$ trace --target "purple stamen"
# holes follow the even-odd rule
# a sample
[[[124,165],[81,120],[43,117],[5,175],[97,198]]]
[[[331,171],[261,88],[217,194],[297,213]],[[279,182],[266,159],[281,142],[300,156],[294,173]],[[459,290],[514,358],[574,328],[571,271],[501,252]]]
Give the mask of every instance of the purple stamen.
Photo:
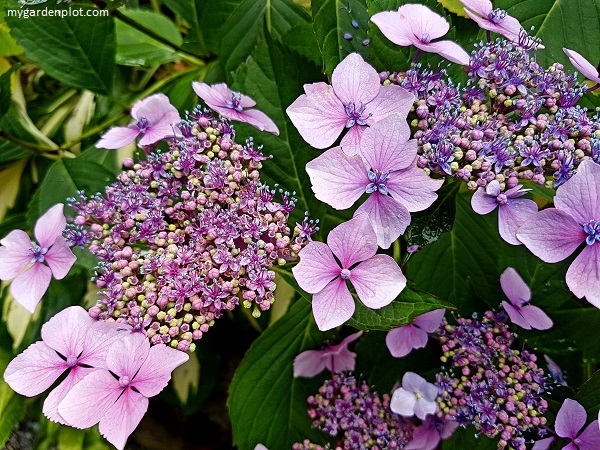
[[[136,125],[140,131],[141,132],[145,132],[148,127],[150,126],[148,121],[145,117],[141,117],[137,122]]]
[[[68,356],[66,362],[69,367],[72,367],[76,365],[78,361],[78,358],[75,356]]]
[[[349,280],[351,275],[351,271],[348,269],[342,269],[340,273],[340,277],[344,280]]]
[[[388,195],[388,189],[385,183],[390,177],[391,170],[385,171],[380,171],[375,169],[373,170],[369,170],[368,177],[371,183],[366,186],[366,193],[370,194],[377,191],[383,195]]]
[[[242,95],[240,94],[232,93],[232,97],[231,101],[227,101],[226,106],[227,108],[234,109],[237,111],[242,111],[243,109],[240,105]]]
[[[119,383],[120,387],[125,388],[130,384],[130,378],[127,376],[121,376],[118,381],[119,381]]]
[[[44,255],[48,252],[48,248],[42,248],[37,244],[32,242],[32,247],[29,249],[33,255],[31,262],[31,264],[33,264],[37,262],[42,263],[44,262]]]
[[[502,23],[507,15],[506,11],[502,10],[498,8],[491,11],[488,15],[489,20],[496,24]]]
[[[363,118],[362,114],[363,114],[365,110],[365,106],[361,102],[358,108],[354,102],[350,102],[349,104],[345,106],[345,112],[349,118],[346,124],[346,128],[350,128],[357,124],[363,126],[367,126],[366,118]],[[367,116],[369,117],[372,115],[370,114]]]
[[[584,231],[589,235],[586,238],[586,244],[590,246],[597,242],[600,242],[600,221],[590,220],[590,222],[583,226]]]

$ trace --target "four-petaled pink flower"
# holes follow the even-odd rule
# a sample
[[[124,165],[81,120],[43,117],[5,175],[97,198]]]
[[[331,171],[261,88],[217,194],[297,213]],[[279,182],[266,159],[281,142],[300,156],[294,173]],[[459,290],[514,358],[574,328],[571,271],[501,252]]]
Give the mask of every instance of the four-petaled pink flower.
[[[563,450],[598,450],[600,443],[600,430],[598,420],[594,420],[580,435],[579,432],[585,425],[587,420],[586,412],[583,406],[576,401],[571,399],[565,399],[560,409],[557,414],[555,422],[555,431],[558,436],[572,440],[569,444],[563,447]]]
[[[554,201],[555,208],[542,210],[523,224],[517,233],[518,239],[534,254],[545,262],[554,263],[569,257],[583,242],[586,246],[569,267],[566,276],[566,281],[569,288],[578,298],[586,297],[589,302],[600,309],[600,166],[591,160],[584,160],[580,164],[575,175],[558,188]]]
[[[508,267],[502,274],[500,278],[500,283],[503,291],[510,302],[502,301],[502,305],[513,323],[527,330],[531,329],[546,330],[552,327],[553,323],[546,313],[538,307],[529,304],[531,297],[531,291],[527,285],[514,268]]]
[[[439,54],[450,61],[462,65],[469,65],[469,55],[465,50],[453,41],[446,40],[435,42],[431,41],[444,35],[449,31],[449,23],[444,18],[422,4],[404,4],[396,11],[385,11],[374,14],[370,20],[377,25],[385,37],[395,44],[402,46],[408,46],[413,45],[423,51]]]
[[[394,391],[390,404],[391,411],[406,417],[411,417],[415,414],[419,419],[424,420],[427,415],[435,413],[437,407],[435,400],[438,393],[438,389],[434,384],[427,382],[424,378],[417,374],[412,372],[406,372],[402,379],[402,386]]]
[[[131,116],[137,121],[125,127],[114,127],[108,130],[95,145],[99,148],[116,149],[126,146],[131,143],[142,133],[142,137],[138,143],[141,147],[153,144],[163,139],[180,135],[177,128],[181,120],[179,113],[175,107],[170,102],[166,95],[159,93],[150,96],[135,103],[131,109]]]
[[[229,89],[225,83],[219,83],[211,86],[205,83],[197,82],[193,82],[193,88],[196,94],[212,109],[220,114],[224,117],[229,119],[247,123],[262,131],[266,131],[279,136],[279,131],[276,125],[266,114],[261,111],[256,109],[251,109],[257,104],[254,100],[247,96]]]
[[[348,349],[349,344],[357,340],[364,332],[360,331],[347,337],[339,344],[331,346],[327,346],[320,350],[306,350],[295,357],[293,366],[294,370],[294,377],[312,377],[327,369],[333,373],[345,371],[353,371],[355,368],[356,354]]]
[[[313,295],[312,306],[315,321],[320,330],[325,331],[341,325],[352,317],[355,309],[355,303],[346,282],[350,281],[363,305],[378,310],[393,301],[406,285],[406,279],[394,259],[387,255],[377,254],[377,239],[367,215],[362,214],[334,228],[328,235],[327,244],[314,241],[308,243],[299,253],[300,261],[292,270],[296,280],[301,288]],[[333,256],[338,258],[339,264]]]
[[[536,203],[532,200],[519,198],[527,193],[528,189],[522,189],[522,185],[518,185],[504,192],[501,191],[500,183],[496,180],[492,180],[485,188],[481,187],[475,192],[471,200],[471,204],[474,211],[481,215],[488,214],[498,207],[498,224],[500,236],[507,242],[513,245],[521,245],[522,243],[516,236],[518,230],[526,221],[534,216],[538,211]]]
[[[433,180],[421,169],[416,166],[417,144],[415,140],[409,140],[410,131],[403,117],[396,114],[378,122],[364,132],[360,145],[360,156],[350,156],[340,147],[332,148],[307,164],[306,169],[311,181],[316,198],[330,205],[336,209],[348,209],[365,193],[370,194],[367,200],[356,210],[355,215],[365,213],[369,214],[380,247],[387,248],[405,231],[410,222],[410,212],[421,211],[430,206],[438,196],[434,192],[441,187],[443,180]]]
[[[43,413],[49,419],[56,422],[65,423],[56,410],[58,405],[67,394],[71,388],[88,374],[105,366],[106,353],[115,340],[123,336],[126,331],[119,331],[128,326],[109,322],[99,322],[92,319],[84,308],[77,306],[71,306],[58,313],[41,327],[42,340],[34,343],[9,363],[4,373],[4,380],[15,392],[28,397],[36,396],[50,387],[64,372],[68,371],[66,378],[54,389],[50,392],[43,405]]]
[[[37,220],[33,233],[38,243],[33,242],[23,230],[14,230],[0,241],[0,280],[13,280],[10,289],[15,300],[29,311],[33,313],[49,285],[52,275],[56,279],[65,278],[76,259],[66,241],[61,235],[66,225],[66,220],[63,214],[64,204],[56,204]]]
[[[458,422],[441,418],[434,414],[428,414],[422,424],[414,429],[412,440],[404,447],[404,450],[433,450],[437,448],[440,440],[449,438],[459,426]]]
[[[518,41],[522,27],[519,21],[515,18],[507,14],[506,11],[499,9],[493,9],[491,0],[460,0],[464,6],[465,13],[483,29],[502,35],[514,42]]]
[[[438,327],[445,313],[445,309],[439,309],[417,316],[413,322],[404,326],[390,330],[386,336],[386,344],[392,356],[398,358],[406,356],[414,349],[425,347],[428,339],[428,333],[434,332]]]
[[[593,81],[598,84],[592,89],[597,88],[600,84],[600,75],[597,68],[592,65],[589,61],[576,51],[565,48],[563,48],[564,53],[567,55],[570,61],[580,73],[588,79]]]
[[[339,63],[333,71],[331,86],[323,82],[303,85],[305,92],[288,107],[286,112],[304,140],[314,147],[320,149],[326,148],[333,144],[345,128],[349,130],[341,141],[341,145],[348,155],[356,154],[362,134],[366,128],[394,113],[400,113],[405,119],[414,103],[414,96],[402,87],[396,85],[382,86],[377,71],[358,54],[352,53]]]
[[[127,439],[142,419],[148,407],[148,399],[160,393],[170,380],[172,371],[189,359],[188,354],[161,344],[150,347],[148,339],[139,332],[125,335],[120,342],[109,349],[106,356],[106,370],[96,370],[88,375],[71,389],[58,406],[58,412],[67,424],[76,428],[87,428],[99,423],[99,431],[107,440],[120,450],[124,448]]]

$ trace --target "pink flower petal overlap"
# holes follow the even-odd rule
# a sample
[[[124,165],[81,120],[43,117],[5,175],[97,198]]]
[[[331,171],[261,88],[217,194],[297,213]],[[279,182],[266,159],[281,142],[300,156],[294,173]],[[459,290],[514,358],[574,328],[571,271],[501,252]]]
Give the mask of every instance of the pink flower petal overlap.
[[[308,350],[301,353],[294,359],[293,369],[294,371],[294,377],[312,377],[320,373],[326,369],[330,370],[332,373],[346,371],[354,371],[356,359],[356,354],[348,349],[349,344],[354,342],[364,333],[360,331],[346,337],[342,342],[336,345],[328,346],[320,350]]]

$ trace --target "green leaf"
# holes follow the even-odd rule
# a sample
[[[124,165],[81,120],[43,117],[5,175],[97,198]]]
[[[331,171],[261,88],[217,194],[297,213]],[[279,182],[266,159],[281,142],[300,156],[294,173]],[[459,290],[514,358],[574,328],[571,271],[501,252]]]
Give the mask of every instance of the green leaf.
[[[5,139],[0,138],[0,166],[29,156],[33,155],[33,152],[22,147],[12,142]]]
[[[470,17],[466,13],[463,5],[460,0],[436,0],[441,4],[449,11],[462,17],[466,18]]]
[[[320,348],[324,342],[325,335],[319,332],[312,318],[311,305],[303,299],[293,305],[287,314],[261,334],[253,343],[236,372],[230,387],[230,392],[227,404],[233,427],[234,444],[241,450],[251,450],[260,442],[268,448],[290,448],[294,442],[300,442],[306,438],[319,442],[325,439],[321,431],[311,428],[311,420],[308,415],[306,399],[318,390],[318,379],[293,378],[293,360],[302,351]]]
[[[591,375],[593,376],[581,385],[575,395],[574,399],[581,403],[585,407],[589,417],[593,420],[597,417],[598,412],[600,408],[600,370]]]
[[[108,16],[85,17],[87,13],[96,14],[98,9],[80,5],[77,12],[84,11],[81,15],[70,17],[43,17],[38,15],[26,19],[8,15],[6,19],[17,42],[25,51],[28,57],[51,76],[66,84],[78,88],[87,89],[107,96],[111,91],[115,65],[115,35],[113,18]],[[52,11],[68,12],[68,8],[58,5]],[[15,10],[28,11],[27,9],[21,10],[15,1]]]
[[[117,48],[116,59],[118,64],[133,66],[145,66],[158,65],[174,61],[179,59],[174,49],[156,40],[132,26],[121,21],[116,21]],[[130,10],[122,12],[125,16],[153,30],[174,46],[179,47],[183,44],[183,40],[174,23],[167,16],[144,10]]]
[[[10,34],[10,29],[6,23],[5,18],[6,13],[4,7],[5,1],[3,0],[0,3],[0,56],[9,56],[18,55],[23,53],[23,49],[16,43],[14,39]]]
[[[191,30],[187,34],[187,40],[189,45],[197,51],[203,53],[208,51],[203,31],[203,18],[211,18],[214,22],[213,14],[206,14],[208,6],[207,0],[162,0],[165,5],[189,24]],[[223,22],[215,22],[218,24]]]
[[[8,111],[10,107],[11,101],[11,76],[15,68],[14,66],[0,76],[0,118],[4,116]]]
[[[3,420],[0,420],[0,444],[3,448],[17,424],[22,421],[25,416],[26,406],[22,397],[17,394],[2,380],[0,380],[0,416]]]
[[[282,36],[282,43],[287,47],[295,51],[306,58],[319,67],[323,63],[319,52],[319,49],[312,25],[306,22],[302,22],[295,25],[287,32]]]

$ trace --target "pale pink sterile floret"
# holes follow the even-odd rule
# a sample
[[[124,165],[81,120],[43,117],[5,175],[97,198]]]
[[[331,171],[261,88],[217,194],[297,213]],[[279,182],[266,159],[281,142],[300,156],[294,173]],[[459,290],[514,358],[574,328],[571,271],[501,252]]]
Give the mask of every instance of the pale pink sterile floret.
[[[387,255],[377,254],[377,239],[367,215],[361,214],[333,229],[328,235],[327,244],[314,241],[309,242],[299,253],[300,261],[292,270],[296,281],[302,289],[313,295],[312,300],[312,310],[318,328],[323,332],[341,325],[351,318],[355,310],[354,300],[347,285],[347,280],[352,284],[360,301],[369,308],[378,309],[390,304],[406,286],[406,280],[395,260]]]
[[[455,42],[448,40],[433,42],[431,41],[446,34],[449,30],[449,24],[444,18],[422,4],[404,4],[396,11],[385,11],[374,14],[370,19],[381,31],[385,37],[395,44],[402,46],[408,46],[412,45],[423,51],[438,54],[452,62],[462,65],[469,65],[469,54]]]
[[[32,313],[49,286],[52,275],[56,279],[65,278],[76,259],[66,241],[61,235],[67,223],[63,213],[64,204],[56,204],[37,220],[34,230],[34,235],[38,243],[32,242],[29,236],[23,230],[14,230],[0,241],[0,280],[13,280],[10,287],[10,291],[16,302]]]
[[[50,392],[43,405],[43,413],[50,420],[65,424],[57,411],[58,405],[71,389],[76,384],[88,374],[105,366],[106,353],[111,345],[126,334],[129,327],[119,324],[107,322],[98,322],[92,319],[84,308],[77,306],[71,306],[58,313],[43,326],[41,331],[42,341],[35,342],[9,363],[4,373],[4,380],[16,392],[29,398],[47,390],[64,373],[68,371],[66,378]]]
[[[133,142],[141,133],[142,137],[137,144],[144,146],[154,144],[164,139],[180,136],[178,126],[181,120],[178,110],[172,105],[166,95],[159,93],[150,96],[135,103],[131,109],[131,115],[135,120],[135,122],[125,127],[114,127],[108,130],[95,145],[99,148],[116,149],[121,148]]]
[[[404,450],[433,450],[437,448],[439,443],[442,439],[446,439],[452,435],[459,425],[458,422],[451,420],[445,420],[436,416],[435,414],[429,414],[425,419],[421,425],[416,427],[413,432],[413,438],[404,448]]]
[[[499,9],[494,9],[491,0],[460,0],[464,7],[465,13],[483,29],[502,35],[510,40],[514,42],[518,42],[522,27],[519,21],[515,18],[507,14],[506,11]]]
[[[128,438],[138,425],[148,408],[149,398],[159,394],[170,380],[172,371],[189,359],[188,354],[161,344],[150,347],[148,339],[139,332],[125,335],[117,345],[112,345],[106,355],[106,370],[96,370],[88,375],[71,389],[58,406],[58,412],[67,424],[76,428],[87,428],[99,423],[99,432],[119,450],[123,449]]]
[[[600,431],[598,419],[591,422],[581,434],[579,434],[580,430],[584,427],[587,421],[587,415],[584,407],[578,401],[566,398],[556,416],[555,425],[555,431],[557,436],[572,440],[569,444],[563,447],[563,450],[598,450],[600,442]]]
[[[390,330],[386,336],[386,344],[392,356],[398,358],[403,357],[410,353],[413,349],[424,348],[428,340],[428,334],[437,330],[444,315],[446,309],[438,309],[417,316],[413,322],[404,326]]]
[[[584,243],[583,249],[571,264],[566,275],[567,286],[579,299],[584,297],[595,306],[600,308],[600,166],[591,160],[584,160],[580,164],[575,175],[558,188],[554,201],[555,208],[544,209],[525,222],[517,232],[518,239],[534,254],[545,262],[552,263],[562,261],[568,257]]]
[[[394,391],[390,403],[390,407],[392,411],[403,416],[408,417],[416,416],[423,421],[428,414],[434,414],[437,406],[435,400],[438,393],[438,388],[434,384],[427,382],[424,378],[417,374],[412,372],[406,372],[402,379],[402,386]]]
[[[565,48],[563,48],[564,53],[567,55],[570,61],[577,70],[584,76],[588,79],[596,83],[600,83],[600,75],[597,68],[592,65],[589,61],[576,51]]]
[[[230,90],[225,83],[221,83],[210,85],[200,82],[193,82],[192,86],[196,94],[212,109],[228,119],[247,123],[262,131],[266,131],[279,136],[279,130],[275,123],[264,112],[253,108],[257,103],[249,96]]]
[[[535,215],[538,211],[536,203],[532,200],[528,199],[519,198],[527,193],[530,189],[522,189],[523,185],[518,185],[504,192],[501,191],[500,183],[496,180],[492,180],[486,187],[480,187],[474,194],[471,200],[471,204],[474,211],[481,215],[488,214],[498,207],[498,221],[499,233],[503,240],[513,245],[521,245],[522,243],[516,236],[518,230],[522,224]]]
[[[552,327],[553,323],[546,313],[538,307],[530,304],[531,298],[531,291],[527,285],[514,268],[508,267],[502,274],[500,278],[500,283],[503,291],[509,301],[502,301],[502,305],[513,323],[527,330],[531,329],[546,330]]]
[[[306,350],[295,357],[293,367],[294,373],[294,377],[312,377],[327,369],[333,373],[345,371],[353,371],[355,367],[356,354],[348,349],[349,344],[354,342],[364,333],[361,331],[347,336],[340,344],[328,346],[320,350]]]
[[[402,87],[395,85],[382,86],[377,71],[358,54],[352,53],[337,65],[333,72],[331,85],[321,82],[303,85],[305,92],[288,107],[286,111],[292,122],[304,140],[315,148],[322,149],[331,146],[345,129],[348,129],[340,144],[348,155],[354,155],[357,151],[363,132],[369,127],[392,114],[401,114],[405,119],[415,100],[414,96]]]
[[[369,194],[368,199],[356,210],[355,215],[369,213],[379,247],[388,248],[404,232],[410,223],[410,213],[423,210],[430,206],[438,196],[434,192],[442,186],[444,180],[433,180],[421,169],[416,166],[417,144],[415,140],[410,140],[410,129],[401,115],[392,115],[378,122],[364,132],[360,145],[360,155],[350,156],[339,146],[327,151],[317,158],[309,162],[306,167],[316,198],[337,209],[348,209],[365,193]]]

